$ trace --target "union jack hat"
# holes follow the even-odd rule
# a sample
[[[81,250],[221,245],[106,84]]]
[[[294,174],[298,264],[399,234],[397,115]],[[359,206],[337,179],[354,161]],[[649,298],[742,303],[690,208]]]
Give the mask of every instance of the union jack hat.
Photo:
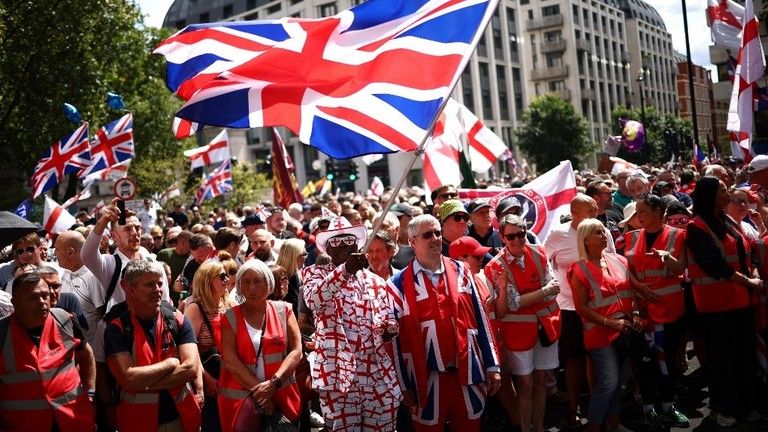
[[[316,243],[317,247],[321,252],[325,253],[328,240],[334,237],[345,235],[353,235],[356,237],[358,250],[364,246],[367,239],[367,229],[364,225],[355,226],[353,227],[345,217],[337,217],[332,219],[328,229],[317,234],[316,237]]]

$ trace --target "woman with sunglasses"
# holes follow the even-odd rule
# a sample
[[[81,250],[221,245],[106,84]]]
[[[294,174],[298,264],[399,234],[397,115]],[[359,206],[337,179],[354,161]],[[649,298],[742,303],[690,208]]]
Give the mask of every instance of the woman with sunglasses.
[[[755,324],[749,296],[765,292],[764,281],[754,275],[749,257],[749,245],[738,224],[724,212],[732,199],[724,182],[714,177],[704,176],[697,182],[693,195],[694,204],[693,208],[694,218],[687,228],[688,268],[692,282],[692,293],[704,336],[710,398],[711,420],[721,427],[730,427],[738,423],[737,417],[747,421],[755,421],[761,419],[755,408],[757,370],[755,362],[756,348],[754,333]]]
[[[686,416],[679,412],[674,405],[674,380],[683,376],[675,359],[684,331],[682,318],[685,312],[685,301],[682,283],[686,265],[685,254],[685,232],[664,224],[665,203],[659,196],[651,194],[636,200],[636,219],[641,228],[624,234],[624,241],[626,246],[624,254],[627,259],[630,271],[639,282],[634,288],[646,299],[641,306],[641,313],[647,324],[645,328],[646,340],[651,341],[651,348],[666,354],[663,360],[640,361],[635,364],[638,369],[638,382],[643,400],[643,405],[646,427],[650,430],[660,429],[662,425],[687,428],[690,424]],[[662,412],[658,415],[654,403],[658,391]],[[658,347],[655,341],[661,341]]]
[[[298,420],[301,404],[298,388],[292,376],[302,357],[301,337],[296,319],[289,304],[285,302],[268,300],[269,295],[275,290],[276,280],[266,263],[253,259],[244,263],[237,272],[237,289],[244,302],[229,309],[221,317],[222,370],[219,385],[219,397],[218,401],[222,430],[226,432],[233,430],[236,415],[246,397],[253,397],[255,402],[268,415],[276,411],[293,423]]]
[[[229,281],[229,276],[220,262],[216,261],[207,261],[201,265],[195,274],[192,284],[192,294],[183,314],[190,320],[198,342],[198,349],[203,368],[203,381],[205,397],[205,402],[202,409],[202,431],[220,431],[217,403],[219,368],[220,358],[216,347],[220,345],[220,314],[233,305],[229,300],[226,286]]]
[[[621,335],[636,334],[640,323],[635,311],[629,271],[625,257],[605,251],[609,241],[608,235],[602,223],[596,219],[589,218],[582,221],[577,227],[577,245],[579,260],[571,265],[568,275],[573,292],[574,305],[583,322],[584,344],[593,361],[596,382],[589,405],[587,432],[599,432],[604,422],[607,432],[629,432],[620,422],[621,367],[625,353],[619,349]]]
[[[735,187],[730,188],[731,199],[724,212],[738,223],[743,233],[749,241],[754,242],[761,238],[766,232],[766,227],[759,213],[753,208],[751,208],[749,193],[747,190]]]
[[[218,254],[218,259],[229,276],[229,280],[226,282],[227,294],[232,304],[238,304],[242,303],[242,298],[239,297],[235,289],[237,272],[240,266],[238,262],[226,251],[220,251]]]
[[[543,245],[526,244],[527,225],[524,219],[515,215],[505,215],[500,222],[500,231],[505,247],[489,263],[484,269],[487,280],[492,281],[496,295],[495,310],[500,329],[500,341],[506,349],[502,372],[506,375],[502,380],[502,388],[499,396],[510,417],[515,418],[512,411],[514,388],[511,382],[511,375],[515,376],[517,392],[517,404],[522,432],[529,432],[533,421],[533,430],[539,432],[543,430],[547,390],[546,385],[547,371],[558,368],[558,341],[560,334],[560,311],[555,298],[560,291],[559,284],[552,274]]]
[[[276,264],[282,267],[286,273],[288,282],[287,291],[284,295],[283,301],[291,303],[295,315],[298,316],[298,312],[299,298],[301,294],[302,282],[299,272],[303,267],[307,257],[307,252],[305,248],[305,241],[298,239],[286,239],[281,245]]]

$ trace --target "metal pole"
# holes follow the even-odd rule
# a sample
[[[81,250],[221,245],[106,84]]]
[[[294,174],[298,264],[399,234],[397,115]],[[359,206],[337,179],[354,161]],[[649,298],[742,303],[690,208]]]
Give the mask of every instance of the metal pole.
[[[686,51],[688,83],[690,98],[694,142],[700,145],[698,133],[698,126],[695,95],[693,76],[693,64],[692,64],[688,25],[686,0],[682,0],[682,7],[684,26]],[[708,148],[708,152],[712,150]]]
[[[644,127],[647,127],[646,122],[645,108],[644,91],[644,85],[643,87],[645,70],[641,68],[641,77],[642,78],[638,79],[639,85],[639,90],[641,110],[641,121]]]

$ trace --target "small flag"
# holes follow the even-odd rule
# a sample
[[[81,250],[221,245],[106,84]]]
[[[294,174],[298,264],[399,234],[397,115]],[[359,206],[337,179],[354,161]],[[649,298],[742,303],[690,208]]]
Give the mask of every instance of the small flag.
[[[196,204],[199,205],[206,200],[212,199],[216,197],[232,191],[233,189],[233,184],[230,160],[226,160],[218,167],[209,174],[203,181],[200,188],[196,193],[195,198]]]
[[[372,194],[378,197],[380,197],[384,192],[384,187],[383,183],[379,177],[378,176],[374,176],[373,180],[372,180],[370,189]]]
[[[60,205],[55,201],[46,195],[45,197],[43,224],[43,228],[50,233],[58,234],[69,230],[77,222],[74,216],[70,214]]]
[[[76,202],[87,199],[91,197],[91,192],[89,186],[88,186],[80,192],[76,194],[61,205],[65,209],[66,209]]]
[[[28,199],[26,199],[23,201],[18,205],[14,211],[15,214],[25,219],[28,219],[28,217],[31,207],[31,201]]]
[[[38,161],[31,179],[34,189],[33,198],[37,197],[44,192],[49,190],[62,181],[65,174],[80,173],[91,164],[91,157],[88,139],[88,123],[84,123],[71,134],[64,137],[44,152],[43,157]]]
[[[231,160],[231,155],[227,130],[223,129],[208,145],[185,151],[183,153],[185,157],[189,158],[191,170],[209,165],[226,161]]]

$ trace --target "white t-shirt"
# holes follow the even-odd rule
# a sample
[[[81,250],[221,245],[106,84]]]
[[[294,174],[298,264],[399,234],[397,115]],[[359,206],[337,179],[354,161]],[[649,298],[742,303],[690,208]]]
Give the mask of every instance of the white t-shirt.
[[[70,292],[76,296],[83,310],[84,315],[89,327],[84,333],[87,340],[92,345],[98,322],[104,317],[96,311],[104,304],[104,291],[100,283],[90,270],[84,266],[74,272],[66,270],[62,278],[62,292]]]
[[[254,348],[254,352],[259,352],[259,348],[261,341],[262,334],[262,330],[257,329],[253,327],[246,321],[245,323],[250,338]],[[265,376],[264,367],[262,359],[264,354],[260,354],[258,358],[257,358],[256,377],[259,381],[265,381]]]
[[[136,215],[139,220],[141,224],[142,233],[149,233],[152,227],[156,225],[157,218],[156,213],[153,209],[148,210],[143,207]]]

